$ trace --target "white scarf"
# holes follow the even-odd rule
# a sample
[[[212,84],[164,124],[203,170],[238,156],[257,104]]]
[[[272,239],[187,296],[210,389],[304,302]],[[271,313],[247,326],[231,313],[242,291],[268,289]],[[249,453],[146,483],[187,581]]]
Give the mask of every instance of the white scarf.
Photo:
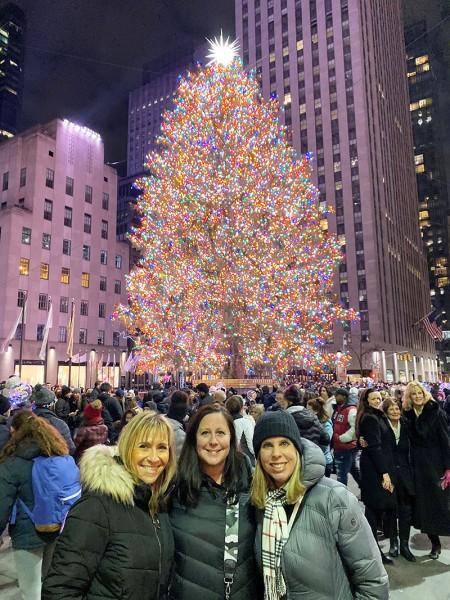
[[[396,428],[393,426],[391,421],[389,419],[389,423],[393,431],[395,438],[396,444],[398,445],[400,437],[400,433],[401,425],[399,420]]]

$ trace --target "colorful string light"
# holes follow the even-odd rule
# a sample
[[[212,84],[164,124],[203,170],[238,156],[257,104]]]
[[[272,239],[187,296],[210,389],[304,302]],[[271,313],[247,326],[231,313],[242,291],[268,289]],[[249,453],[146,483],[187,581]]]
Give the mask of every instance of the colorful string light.
[[[148,167],[153,175],[138,182],[144,193],[137,202],[142,224],[129,237],[143,257],[126,280],[130,304],[117,306],[114,316],[124,322],[128,329],[138,333],[139,372],[172,367],[201,368],[219,372],[229,356],[241,356],[246,367],[262,364],[280,371],[301,360],[318,367],[331,362],[346,362],[345,355],[324,356],[323,350],[334,323],[357,320],[356,313],[341,306],[332,293],[332,278],[341,258],[340,248],[335,237],[323,231],[319,222],[327,216],[319,210],[318,193],[310,180],[310,156],[299,157],[288,142],[285,128],[279,124],[277,102],[263,100],[254,74],[247,75],[238,59],[228,66],[213,64],[181,79],[174,110],[165,114],[159,143],[162,150],[149,156]]]

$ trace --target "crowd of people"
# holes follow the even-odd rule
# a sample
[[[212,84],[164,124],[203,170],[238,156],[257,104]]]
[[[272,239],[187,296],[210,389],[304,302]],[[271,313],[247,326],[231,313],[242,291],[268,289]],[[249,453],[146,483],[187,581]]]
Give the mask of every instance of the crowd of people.
[[[439,560],[442,536],[450,536],[450,393],[427,389],[417,381],[397,387],[308,384],[292,384],[284,388],[257,387],[240,395],[237,390],[199,383],[196,388],[168,389],[156,384],[142,396],[98,381],[90,391],[60,386],[29,386],[12,376],[0,391],[0,531],[9,526],[23,600],[97,599],[246,600],[282,600],[286,598],[387,599],[390,593],[385,565],[400,555],[409,562],[417,561],[409,545],[412,525],[428,536],[431,544],[429,558]],[[78,467],[82,492],[56,535],[39,532],[23,505],[34,505],[33,461],[38,457],[72,456]],[[350,474],[360,489],[361,504],[347,486]],[[383,536],[389,540],[389,552],[383,552],[378,542]]]

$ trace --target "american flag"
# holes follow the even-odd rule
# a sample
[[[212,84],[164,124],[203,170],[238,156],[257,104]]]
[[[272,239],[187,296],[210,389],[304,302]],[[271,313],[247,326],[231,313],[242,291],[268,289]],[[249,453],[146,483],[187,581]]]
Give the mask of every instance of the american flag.
[[[438,342],[443,340],[442,328],[437,324],[436,317],[433,316],[433,313],[432,313],[423,319],[423,323],[429,335],[434,339],[438,338]]]

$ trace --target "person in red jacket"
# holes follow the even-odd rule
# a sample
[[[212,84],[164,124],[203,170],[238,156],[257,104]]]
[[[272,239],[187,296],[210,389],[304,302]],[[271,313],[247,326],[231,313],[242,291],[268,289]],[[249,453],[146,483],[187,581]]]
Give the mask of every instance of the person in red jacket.
[[[355,428],[355,424],[357,409],[356,407],[358,400],[357,396],[349,393],[346,388],[341,388],[336,391],[335,396],[337,407],[333,417],[333,446],[335,463],[337,476],[337,480],[345,485],[348,485],[348,475],[350,472],[358,485],[360,482],[360,473],[356,461],[358,452]]]

